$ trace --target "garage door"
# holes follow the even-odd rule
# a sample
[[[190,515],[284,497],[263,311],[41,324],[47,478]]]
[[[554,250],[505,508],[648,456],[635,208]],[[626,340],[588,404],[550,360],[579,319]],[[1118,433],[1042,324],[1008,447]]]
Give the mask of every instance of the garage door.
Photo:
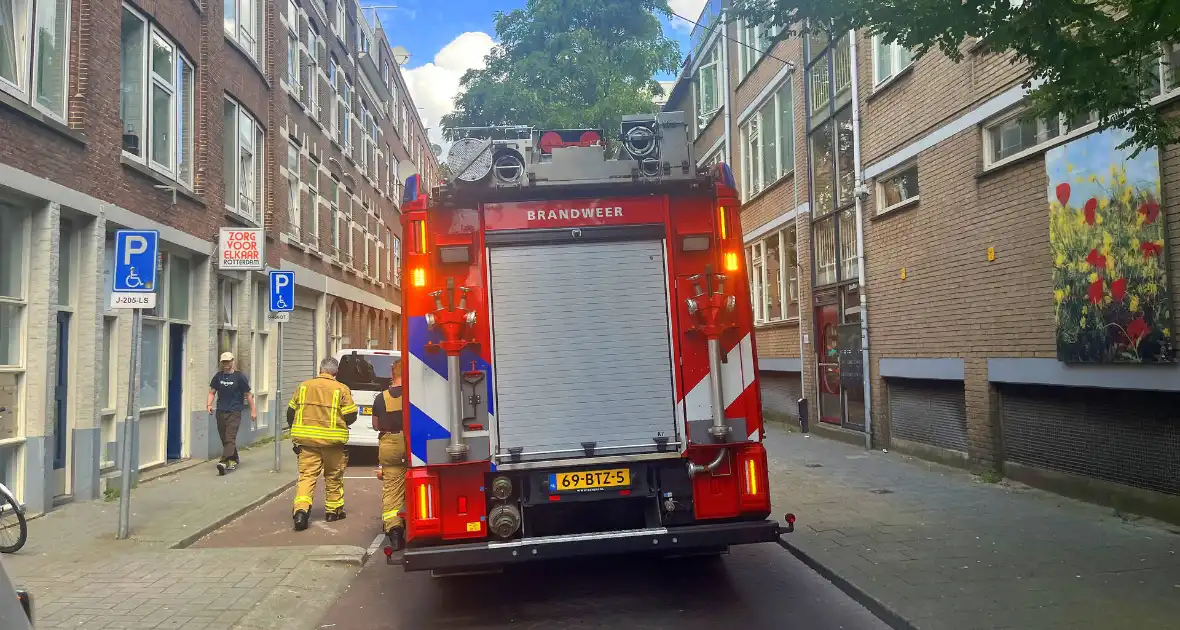
[[[802,390],[801,375],[797,373],[791,373],[759,371],[761,397],[764,411],[770,419],[798,421],[799,417],[798,400],[802,398]]]
[[[962,381],[949,381],[890,379],[887,383],[891,433],[893,437],[965,453],[968,449],[967,425],[964,387]]]
[[[598,455],[655,451],[657,435],[678,441],[670,361],[668,301],[662,240],[568,244],[552,244],[493,248],[490,253],[499,453],[508,455],[510,448],[520,448],[522,459],[579,456],[583,442],[595,442]]]
[[[316,374],[315,331],[315,310],[297,307],[291,314],[290,321],[283,325],[283,364],[282,387],[284,400],[280,401],[279,405],[285,405],[300,383]]]

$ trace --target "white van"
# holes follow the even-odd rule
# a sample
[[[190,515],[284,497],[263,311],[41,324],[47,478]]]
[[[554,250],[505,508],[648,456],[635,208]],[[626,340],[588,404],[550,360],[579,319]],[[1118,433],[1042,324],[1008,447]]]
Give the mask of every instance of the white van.
[[[392,376],[392,364],[402,356],[399,351],[367,349],[343,349],[335,357],[339,363],[337,380],[349,388],[355,403],[359,408],[358,420],[350,427],[348,446],[378,446],[378,433],[372,429],[372,406],[376,397],[389,386]]]

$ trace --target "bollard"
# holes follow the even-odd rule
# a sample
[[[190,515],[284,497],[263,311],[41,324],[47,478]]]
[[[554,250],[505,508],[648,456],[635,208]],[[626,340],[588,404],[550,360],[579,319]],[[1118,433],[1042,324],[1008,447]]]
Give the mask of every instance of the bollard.
[[[803,433],[808,433],[808,402],[806,398],[802,398],[797,401],[799,412],[799,419],[801,431]]]

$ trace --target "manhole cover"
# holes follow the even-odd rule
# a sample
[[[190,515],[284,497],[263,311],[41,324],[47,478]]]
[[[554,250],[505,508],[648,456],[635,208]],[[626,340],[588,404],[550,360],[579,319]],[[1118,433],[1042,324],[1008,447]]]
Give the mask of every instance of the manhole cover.
[[[893,491],[888,489],[874,489],[870,491],[875,494],[881,494],[879,495],[889,494],[893,493]]]
[[[818,468],[823,467],[823,465],[818,463],[809,463],[804,465],[805,467],[812,468]]]

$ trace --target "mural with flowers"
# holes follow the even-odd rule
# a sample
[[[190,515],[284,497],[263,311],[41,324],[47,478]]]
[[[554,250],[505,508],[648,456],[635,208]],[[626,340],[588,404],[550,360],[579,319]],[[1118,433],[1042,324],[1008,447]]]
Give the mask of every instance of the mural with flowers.
[[[1046,166],[1049,178],[1050,240],[1054,263],[1053,282],[1056,323],[1057,359],[1066,362],[1091,363],[1159,363],[1173,361],[1171,302],[1164,249],[1166,221],[1161,209],[1159,156],[1156,149],[1143,150],[1136,158],[1116,147],[1128,138],[1125,132],[1110,130],[1081,137],[1046,153]]]

